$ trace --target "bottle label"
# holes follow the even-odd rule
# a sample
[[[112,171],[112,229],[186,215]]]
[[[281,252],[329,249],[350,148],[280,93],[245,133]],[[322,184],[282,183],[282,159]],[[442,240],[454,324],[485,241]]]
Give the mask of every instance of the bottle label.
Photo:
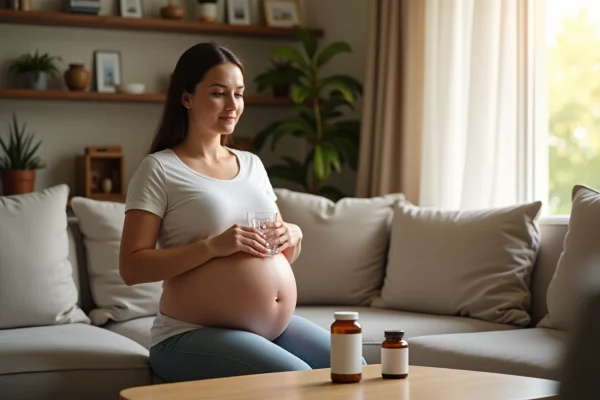
[[[391,349],[381,348],[381,361],[382,373],[385,374],[395,375],[408,374],[409,363],[408,356],[408,348],[395,349]]]
[[[355,374],[362,373],[362,336],[361,332],[356,334],[331,334],[331,373],[338,374]]]

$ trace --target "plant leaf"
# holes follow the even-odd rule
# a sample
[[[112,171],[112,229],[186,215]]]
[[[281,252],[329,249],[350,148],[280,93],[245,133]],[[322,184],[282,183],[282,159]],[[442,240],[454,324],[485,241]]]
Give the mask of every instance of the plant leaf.
[[[347,163],[352,170],[356,172],[358,161],[358,147],[350,138],[344,137],[333,137],[335,138],[328,139],[327,142],[333,145],[336,149],[340,157],[340,162]]]
[[[287,134],[291,134],[298,137],[303,137],[311,141],[315,136],[315,128],[302,117],[292,117],[280,122],[272,134],[271,150],[274,151],[278,142]]]
[[[328,143],[323,145],[323,149],[324,153],[325,161],[329,167],[333,167],[336,172],[341,172],[341,164],[339,159],[339,155],[335,147]]]
[[[323,181],[327,178],[326,173],[326,164],[322,145],[316,145],[314,151],[313,163],[315,175],[319,181]]]
[[[336,55],[344,52],[351,53],[352,49],[348,43],[340,41],[334,42],[325,47],[319,54],[316,59],[316,63],[317,69],[325,64],[332,58]]]
[[[267,167],[266,166],[267,173],[270,178],[277,178],[289,181],[296,183],[300,185],[306,190],[308,190],[308,185],[306,181],[306,172],[303,165],[300,164],[299,167],[295,165],[290,165],[279,164]]]
[[[304,49],[308,57],[312,60],[316,53],[318,45],[316,38],[312,35],[306,30],[300,27],[296,26],[295,25],[294,30],[296,34],[301,40],[303,44]]]
[[[321,90],[326,87],[329,86],[338,91],[342,94],[345,100],[351,103],[354,102],[355,96],[360,95],[362,91],[362,87],[352,78],[347,76],[339,75],[335,75],[324,79],[321,83],[320,88]]]
[[[311,70],[310,66],[297,50],[293,47],[285,46],[277,48],[273,53],[273,56],[289,60],[297,64],[302,70],[308,74]]]
[[[296,116],[287,119],[281,122],[275,130],[282,130],[290,132],[299,132],[308,137],[311,138],[315,136],[315,129],[314,125],[309,124],[304,118]]]
[[[279,121],[270,124],[262,130],[257,134],[255,136],[252,142],[254,151],[257,153],[261,152],[263,146],[267,141],[270,135],[272,135],[275,130],[280,123]]]
[[[358,141],[360,139],[361,121],[354,119],[349,120],[345,120],[337,121],[333,124],[332,129],[332,133],[336,135],[344,135]]]
[[[341,93],[337,91],[333,91],[326,100],[323,101],[321,105],[321,113],[325,119],[327,115],[331,114],[336,112],[339,107],[346,107],[350,110],[354,110],[353,104],[347,101]]]
[[[306,105],[302,104],[293,104],[292,109],[300,114],[300,115],[309,117],[314,120],[313,109],[310,107]]]
[[[294,86],[292,89],[292,98],[293,102],[297,104],[301,104],[305,102],[305,100],[309,97],[310,93],[310,89],[306,87],[302,86]]]

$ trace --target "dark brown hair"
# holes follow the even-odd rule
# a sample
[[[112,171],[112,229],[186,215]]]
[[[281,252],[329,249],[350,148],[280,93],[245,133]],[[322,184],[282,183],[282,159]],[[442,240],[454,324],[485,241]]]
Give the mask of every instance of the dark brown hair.
[[[244,72],[243,65],[231,51],[214,43],[201,43],[191,47],[182,54],[177,63],[171,78],[160,123],[150,148],[149,152],[153,153],[176,146],[184,141],[188,132],[188,110],[182,105],[181,98],[184,92],[194,93],[196,86],[210,69],[218,64],[232,63],[238,66]],[[221,143],[226,145],[229,135],[222,135]]]

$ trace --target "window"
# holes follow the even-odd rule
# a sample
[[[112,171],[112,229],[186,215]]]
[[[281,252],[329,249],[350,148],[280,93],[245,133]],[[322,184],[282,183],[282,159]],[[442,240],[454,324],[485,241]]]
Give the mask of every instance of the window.
[[[538,99],[542,107],[546,107],[546,112],[540,112],[547,120],[537,125],[543,127],[536,135],[543,135],[546,130],[546,137],[540,137],[539,143],[544,143],[547,154],[539,156],[534,180],[542,180],[538,190],[546,190],[548,193],[538,193],[547,204],[545,214],[569,214],[571,209],[571,192],[574,185],[581,184],[600,189],[600,0],[545,0],[535,13],[537,21],[543,9],[545,34],[543,39],[538,36],[535,42],[539,46],[543,40],[545,63],[545,90],[535,91],[536,95],[546,92],[547,99]],[[543,179],[548,180],[545,186]]]

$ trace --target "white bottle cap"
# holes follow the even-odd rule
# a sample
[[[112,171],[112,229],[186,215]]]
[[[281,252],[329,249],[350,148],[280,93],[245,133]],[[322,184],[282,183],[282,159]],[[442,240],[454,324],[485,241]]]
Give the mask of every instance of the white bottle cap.
[[[346,311],[341,311],[337,312],[334,312],[334,318],[337,320],[358,320],[359,315],[358,312]]]

